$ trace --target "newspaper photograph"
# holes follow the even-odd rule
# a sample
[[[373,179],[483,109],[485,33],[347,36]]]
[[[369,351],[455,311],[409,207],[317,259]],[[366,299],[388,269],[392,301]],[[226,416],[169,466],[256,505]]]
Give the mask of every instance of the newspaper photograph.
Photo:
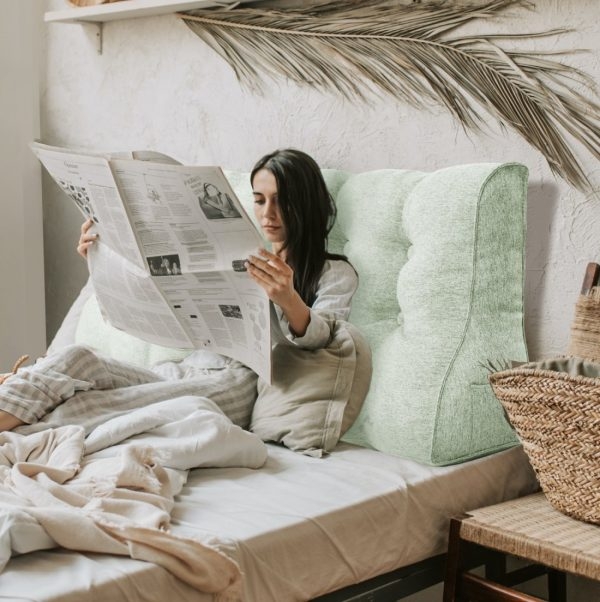
[[[104,317],[111,325],[150,343],[186,349],[207,349],[233,358],[247,365],[266,381],[271,383],[271,329],[269,300],[264,290],[249,277],[244,266],[247,257],[264,244],[262,238],[219,167],[185,166],[164,155],[148,151],[129,153],[97,154],[53,147],[36,142],[30,146],[52,178],[74,202],[84,216],[93,220],[92,233],[99,233],[98,242],[88,251],[88,265],[96,296]]]

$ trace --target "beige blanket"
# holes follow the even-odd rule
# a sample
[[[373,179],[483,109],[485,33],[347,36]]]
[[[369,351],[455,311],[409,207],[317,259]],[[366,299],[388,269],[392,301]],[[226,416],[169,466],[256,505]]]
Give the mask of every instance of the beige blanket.
[[[158,564],[201,591],[215,594],[215,600],[239,600],[241,595],[240,570],[233,561],[204,542],[177,537],[169,533],[170,512],[176,495],[185,481],[187,469],[198,466],[237,466],[260,467],[266,459],[266,447],[256,436],[237,427],[207,398],[187,396],[153,404],[108,421],[95,429],[85,439],[83,426],[73,425],[50,429],[26,435],[9,432],[0,433],[0,498],[2,505],[0,520],[0,571],[7,562],[2,553],[28,551],[56,545],[69,549],[124,555]],[[24,513],[33,523],[22,529]]]

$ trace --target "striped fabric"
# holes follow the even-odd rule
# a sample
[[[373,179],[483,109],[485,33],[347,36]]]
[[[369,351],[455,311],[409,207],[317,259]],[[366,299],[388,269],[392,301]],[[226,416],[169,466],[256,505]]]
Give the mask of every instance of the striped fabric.
[[[158,373],[103,356],[84,346],[71,345],[41,359],[34,365],[20,370],[0,387],[0,408],[27,423],[16,431],[24,434],[67,424],[77,424],[84,427],[86,434],[108,419],[149,404],[186,395],[194,395],[210,398],[238,427],[247,428],[256,396],[256,374],[239,362],[231,361],[222,369],[196,371],[192,377],[181,380],[167,380]]]

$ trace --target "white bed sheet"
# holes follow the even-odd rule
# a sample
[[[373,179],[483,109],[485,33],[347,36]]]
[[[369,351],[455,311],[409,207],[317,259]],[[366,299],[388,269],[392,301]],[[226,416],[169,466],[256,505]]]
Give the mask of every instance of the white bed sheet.
[[[173,512],[173,530],[176,534],[197,537],[206,542],[214,538],[216,545],[238,561],[242,569],[247,602],[283,602],[309,599],[445,551],[449,516],[525,494],[537,489],[537,483],[525,455],[519,447],[470,462],[448,467],[431,467],[342,443],[333,454],[323,459],[311,458],[270,444],[267,464],[259,470],[231,468],[193,470]],[[126,558],[52,550],[13,558],[0,578],[0,600],[23,600],[73,602],[165,602],[207,602],[212,599],[185,585],[158,566]]]

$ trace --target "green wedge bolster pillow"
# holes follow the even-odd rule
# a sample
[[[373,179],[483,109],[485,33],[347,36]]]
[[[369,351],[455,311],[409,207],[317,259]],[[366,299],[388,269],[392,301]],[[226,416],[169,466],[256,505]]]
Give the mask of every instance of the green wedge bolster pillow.
[[[519,164],[476,164],[457,166],[430,173],[390,170],[349,176],[337,193],[338,221],[331,238],[331,250],[345,252],[358,270],[360,281],[350,319],[365,333],[373,352],[373,375],[370,389],[361,413],[344,440],[433,465],[457,463],[507,448],[518,442],[487,382],[487,371],[483,365],[487,360],[527,359],[523,322],[524,247],[527,169]]]

